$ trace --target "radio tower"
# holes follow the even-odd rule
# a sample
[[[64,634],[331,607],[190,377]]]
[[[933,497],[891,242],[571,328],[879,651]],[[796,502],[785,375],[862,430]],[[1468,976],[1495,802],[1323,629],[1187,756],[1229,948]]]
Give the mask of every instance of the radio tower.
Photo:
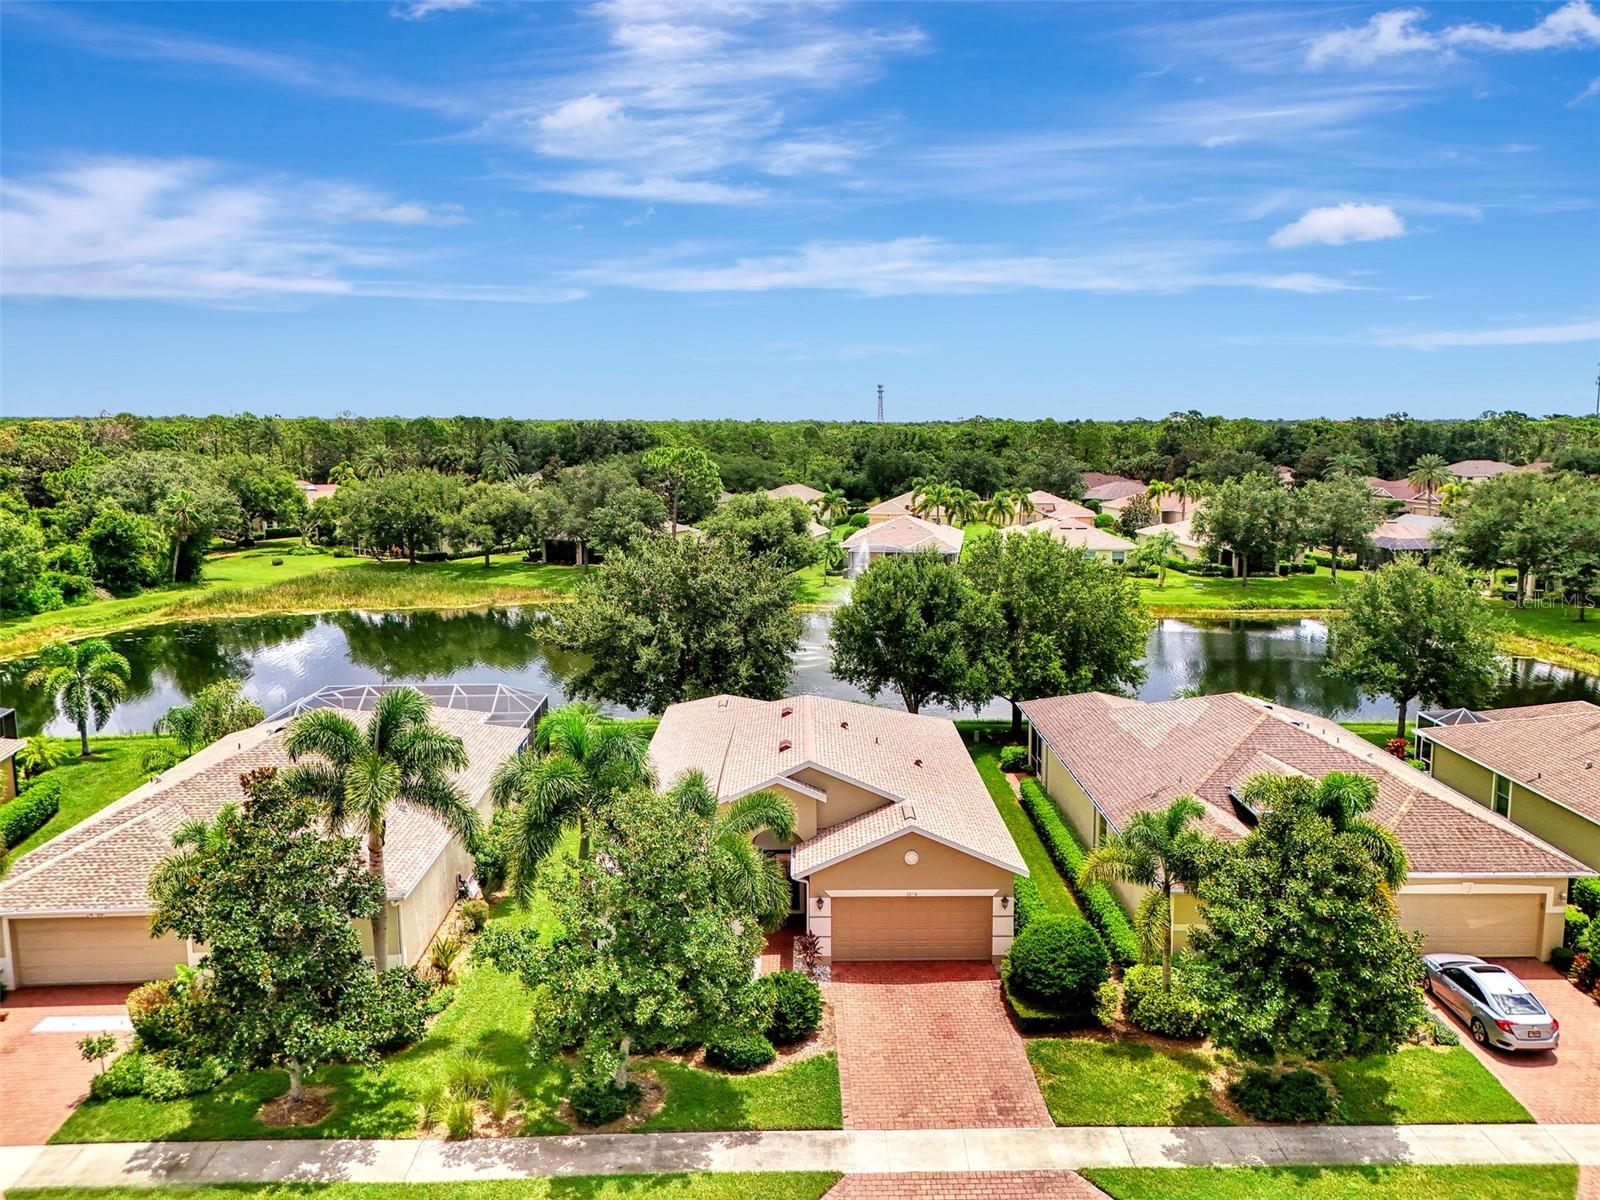
[[[881,425],[884,421],[884,387],[880,383],[877,387],[877,423]]]

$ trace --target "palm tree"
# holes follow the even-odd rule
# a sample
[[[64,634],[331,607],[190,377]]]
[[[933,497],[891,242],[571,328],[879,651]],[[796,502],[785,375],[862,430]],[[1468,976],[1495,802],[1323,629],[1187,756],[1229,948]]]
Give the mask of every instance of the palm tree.
[[[357,471],[361,478],[373,478],[382,476],[394,467],[396,459],[395,451],[390,445],[380,443],[365,450],[357,463]]]
[[[173,544],[171,559],[170,580],[176,582],[181,548],[197,530],[199,525],[199,516],[195,496],[188,489],[178,488],[168,495],[160,506],[161,514],[171,529]]]
[[[844,519],[849,515],[849,506],[848,499],[842,491],[835,489],[830,489],[813,501],[814,510],[822,524],[831,524]]]
[[[285,773],[285,783],[294,794],[315,798],[321,805],[330,831],[342,831],[353,826],[366,835],[369,870],[383,882],[386,824],[391,807],[400,802],[429,813],[464,843],[471,846],[480,829],[479,818],[448,774],[466,769],[469,761],[462,739],[431,724],[429,701],[416,689],[402,687],[384,693],[374,707],[364,730],[339,710],[318,708],[295,717],[284,742],[295,763],[305,758],[320,760],[295,766]],[[379,975],[387,968],[387,901],[371,919],[374,961]]]
[[[1175,489],[1172,483],[1161,480],[1157,480],[1147,484],[1145,494],[1151,501],[1156,521],[1159,522],[1163,498],[1173,493]]]
[[[1298,800],[1310,803],[1318,814],[1329,820],[1336,833],[1353,835],[1362,845],[1384,876],[1384,882],[1392,893],[1406,883],[1409,867],[1406,850],[1393,832],[1363,815],[1375,807],[1379,791],[1377,781],[1369,776],[1343,772],[1332,772],[1315,781],[1299,776],[1256,775],[1246,781],[1243,796],[1245,802],[1258,811]]]
[[[1081,890],[1111,878],[1151,889],[1134,911],[1134,925],[1146,958],[1162,957],[1164,989],[1170,990],[1172,946],[1172,891],[1180,884],[1191,891],[1198,884],[1198,861],[1206,836],[1190,826],[1206,813],[1203,804],[1193,796],[1180,796],[1162,810],[1135,813],[1122,832],[1112,834],[1085,858],[1076,881]]]
[[[1181,519],[1187,519],[1189,510],[1188,506],[1192,502],[1198,500],[1201,492],[1201,486],[1199,482],[1185,477],[1179,477],[1171,482],[1171,493],[1180,503]],[[1159,512],[1156,516],[1159,522]]]
[[[1435,454],[1427,454],[1420,457],[1413,466],[1407,477],[1407,482],[1428,498],[1430,505],[1437,513],[1437,495],[1439,488],[1452,480],[1446,460],[1442,456]]]
[[[978,518],[998,528],[1006,526],[1010,524],[1012,509],[1003,492],[998,492],[987,501],[981,502],[976,511]]]
[[[41,733],[31,736],[15,754],[15,763],[25,776],[34,777],[60,764],[67,757],[68,751],[66,745],[60,739]]]
[[[496,806],[516,805],[513,842],[508,869],[511,892],[520,904],[527,905],[539,867],[555,850],[566,828],[577,827],[579,860],[589,858],[589,826],[603,808],[626,793],[650,783],[645,743],[629,728],[605,717],[592,705],[574,702],[547,714],[537,726],[532,747],[502,764],[495,774],[491,791]]]
[[[1154,567],[1158,577],[1158,589],[1163,589],[1168,568],[1168,560],[1179,552],[1178,536],[1170,530],[1163,528],[1154,533],[1142,538],[1136,556],[1140,562]]]
[[[964,525],[975,519],[981,499],[975,492],[967,489],[953,487],[949,491],[946,501],[946,511],[951,523]]]
[[[1012,502],[1016,515],[1017,524],[1025,524],[1029,518],[1035,515],[1037,510],[1032,498],[1031,490],[1019,487],[1011,492]]]
[[[25,677],[24,686],[41,690],[59,704],[79,730],[82,758],[90,754],[88,731],[91,716],[96,729],[103,727],[117,703],[124,698],[131,675],[130,663],[101,638],[78,643],[57,642],[46,646],[39,656],[38,665]]]
[[[743,796],[719,809],[719,800],[710,788],[703,773],[696,771],[683,775],[666,793],[688,810],[712,820],[711,865],[715,889],[723,902],[753,914],[767,930],[775,928],[788,916],[791,892],[789,881],[775,857],[757,848],[753,839],[764,832],[785,846],[795,840],[795,814],[792,804],[777,791],[768,789]]]
[[[925,516],[931,512],[936,514],[947,492],[947,486],[936,481],[924,481],[912,483],[910,509],[914,515]]]
[[[1354,451],[1345,450],[1334,453],[1328,460],[1324,472],[1324,478],[1342,474],[1360,477],[1365,476],[1367,471],[1367,461],[1363,455]]]
[[[496,481],[503,480],[516,473],[520,464],[516,451],[505,441],[495,441],[485,448],[480,457],[480,472],[483,478]]]

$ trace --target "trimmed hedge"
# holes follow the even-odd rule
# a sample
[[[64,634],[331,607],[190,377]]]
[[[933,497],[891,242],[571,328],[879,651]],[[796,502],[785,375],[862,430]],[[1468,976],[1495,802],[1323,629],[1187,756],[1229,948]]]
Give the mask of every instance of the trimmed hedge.
[[[1563,947],[1576,949],[1592,921],[1590,916],[1574,905],[1568,904],[1565,909]]]
[[[1174,968],[1170,992],[1162,987],[1162,968],[1152,965],[1131,967],[1124,976],[1125,996],[1124,1007],[1127,1018],[1133,1025],[1148,1032],[1180,1039],[1200,1039],[1208,1032],[1204,1005],[1190,992],[1182,975]]]
[[[1027,747],[1018,745],[1009,745],[1001,748],[999,755],[999,766],[1002,771],[1015,773],[1026,770],[1028,762],[1028,752]]]
[[[772,972],[763,977],[765,987],[770,991],[772,1002],[772,1015],[765,1032],[771,1043],[792,1044],[808,1039],[820,1026],[823,1014],[823,998],[818,984],[802,972],[791,970]]]
[[[1079,1013],[1064,1013],[1045,1008],[1014,990],[1011,984],[1011,963],[1008,957],[1001,960],[1000,973],[1003,995],[1017,1027],[1023,1034],[1037,1034],[1070,1031],[1098,1023],[1096,1016]],[[1095,1001],[1098,1006],[1098,993]]]
[[[1592,918],[1600,917],[1600,877],[1584,877],[1576,880],[1571,886],[1571,903]]]
[[[1022,803],[1056,866],[1077,892],[1085,913],[1101,933],[1113,961],[1126,968],[1140,960],[1139,943],[1127,914],[1109,887],[1102,882],[1084,890],[1076,889],[1075,884],[1087,852],[1082,842],[1063,817],[1054,802],[1036,780],[1021,780]]]
[[[1015,876],[1013,880],[1014,934],[1020,936],[1030,920],[1043,915],[1049,911],[1032,879],[1024,876]]]
[[[763,1034],[731,1030],[717,1033],[707,1041],[705,1048],[706,1059],[709,1063],[733,1072],[746,1072],[756,1070],[773,1062],[776,1056],[772,1043]]]
[[[24,789],[14,800],[0,806],[0,849],[17,846],[52,819],[59,812],[61,787],[60,780],[46,777],[36,781]]]

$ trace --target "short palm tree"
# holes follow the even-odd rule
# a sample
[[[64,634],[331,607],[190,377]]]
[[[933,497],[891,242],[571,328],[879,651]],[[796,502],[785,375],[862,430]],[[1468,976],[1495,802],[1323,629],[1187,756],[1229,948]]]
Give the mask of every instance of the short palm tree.
[[[829,489],[813,501],[814,510],[822,523],[830,525],[846,518],[849,514],[849,503],[845,493],[836,489]]]
[[[689,810],[713,820],[711,846],[713,878],[720,900],[754,915],[766,929],[776,928],[788,916],[791,892],[789,881],[775,858],[756,847],[753,838],[767,832],[780,844],[789,845],[795,838],[795,814],[792,804],[776,790],[766,790],[745,795],[721,808],[703,773],[696,771],[684,774],[666,793]]]
[[[1365,475],[1367,470],[1367,459],[1356,451],[1342,450],[1331,455],[1327,462],[1324,473],[1325,477],[1342,474],[1360,477]]]
[[[1037,511],[1036,506],[1033,501],[1031,492],[1025,488],[1016,488],[1009,493],[1015,515],[1016,524],[1025,524]]]
[[[1198,481],[1192,480],[1186,477],[1179,477],[1171,482],[1171,493],[1180,505],[1180,514],[1183,519],[1187,519],[1189,512],[1189,505],[1200,498],[1201,486]]]
[[[357,464],[357,471],[361,478],[373,478],[382,476],[394,467],[396,460],[395,450],[389,445],[380,443],[373,446],[364,451]]]
[[[1363,815],[1374,809],[1378,795],[1378,783],[1370,776],[1341,772],[1332,772],[1315,781],[1299,776],[1257,775],[1247,781],[1243,794],[1245,802],[1258,809],[1297,800],[1311,804],[1320,815],[1328,819],[1337,833],[1355,835],[1384,876],[1384,881],[1392,893],[1404,885],[1409,871],[1408,859],[1402,843],[1392,831]]]
[[[520,464],[518,456],[514,448],[504,441],[495,441],[485,448],[480,457],[480,473],[484,479],[497,481],[505,479],[516,473]]]
[[[200,517],[194,494],[186,489],[179,488],[170,493],[160,506],[161,516],[170,529],[173,544],[170,565],[170,580],[176,582],[181,551],[184,545],[198,530]]]
[[[297,716],[290,725],[284,744],[297,765],[284,773],[285,784],[294,794],[312,797],[321,804],[330,831],[343,831],[353,827],[366,835],[369,868],[380,881],[384,881],[386,823],[392,806],[402,803],[430,813],[464,844],[472,845],[480,830],[479,818],[450,778],[450,772],[465,770],[469,760],[462,739],[431,724],[429,700],[413,688],[397,688],[381,695],[363,729],[338,709],[314,709]],[[386,967],[388,907],[385,903],[371,919],[375,964],[380,975]]]
[[[14,756],[16,764],[27,777],[34,777],[60,764],[69,753],[61,739],[42,733],[30,737]]]
[[[1178,884],[1192,891],[1197,886],[1198,862],[1206,836],[1192,826],[1205,814],[1204,805],[1192,795],[1175,798],[1164,810],[1136,812],[1122,832],[1112,834],[1085,858],[1076,881],[1080,889],[1111,879],[1151,889],[1134,911],[1134,926],[1146,959],[1161,957],[1164,989],[1170,990],[1172,947],[1172,892]]]
[[[503,763],[495,774],[491,790],[496,806],[514,806],[514,832],[508,866],[510,890],[520,905],[529,903],[538,868],[553,854],[566,828],[577,827],[580,860],[589,858],[589,827],[603,808],[623,795],[651,782],[645,744],[632,729],[602,715],[594,706],[576,702],[550,712],[538,723],[532,747]]]
[[[954,487],[949,490],[946,500],[947,517],[950,523],[964,525],[976,519],[982,500],[976,493],[967,489]]]
[[[1136,554],[1136,561],[1154,568],[1157,574],[1158,589],[1164,588],[1169,559],[1179,552],[1179,542],[1176,534],[1169,529],[1162,528],[1156,532],[1140,539],[1140,544]]]
[[[41,690],[58,703],[79,730],[82,758],[90,754],[88,731],[91,717],[97,730],[103,727],[117,703],[124,698],[131,676],[130,663],[103,639],[91,639],[77,643],[56,642],[46,646],[39,656],[38,664],[25,678],[25,686]]]
[[[1152,508],[1158,521],[1163,498],[1172,494],[1174,490],[1174,485],[1168,481],[1158,480],[1147,484],[1145,495],[1152,501]]]
[[[1452,480],[1446,460],[1438,454],[1427,454],[1419,457],[1407,477],[1407,482],[1421,492],[1429,501],[1431,506],[1437,511],[1437,498],[1439,489]]]

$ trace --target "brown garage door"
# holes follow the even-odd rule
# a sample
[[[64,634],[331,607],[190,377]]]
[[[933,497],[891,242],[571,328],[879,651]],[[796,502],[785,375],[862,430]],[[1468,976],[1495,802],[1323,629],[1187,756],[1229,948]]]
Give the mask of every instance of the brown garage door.
[[[1540,956],[1544,901],[1543,894],[1442,894],[1401,892],[1398,898],[1403,928],[1425,934],[1424,952],[1456,952],[1486,957],[1536,957]]]
[[[973,897],[901,897],[835,898],[832,910],[832,954],[837,961],[990,959],[991,955],[992,902],[989,896]]]
[[[186,962],[186,942],[170,935],[157,939],[150,937],[148,916],[11,919],[10,933],[18,987],[86,983],[141,982],[173,975],[174,964]]]

